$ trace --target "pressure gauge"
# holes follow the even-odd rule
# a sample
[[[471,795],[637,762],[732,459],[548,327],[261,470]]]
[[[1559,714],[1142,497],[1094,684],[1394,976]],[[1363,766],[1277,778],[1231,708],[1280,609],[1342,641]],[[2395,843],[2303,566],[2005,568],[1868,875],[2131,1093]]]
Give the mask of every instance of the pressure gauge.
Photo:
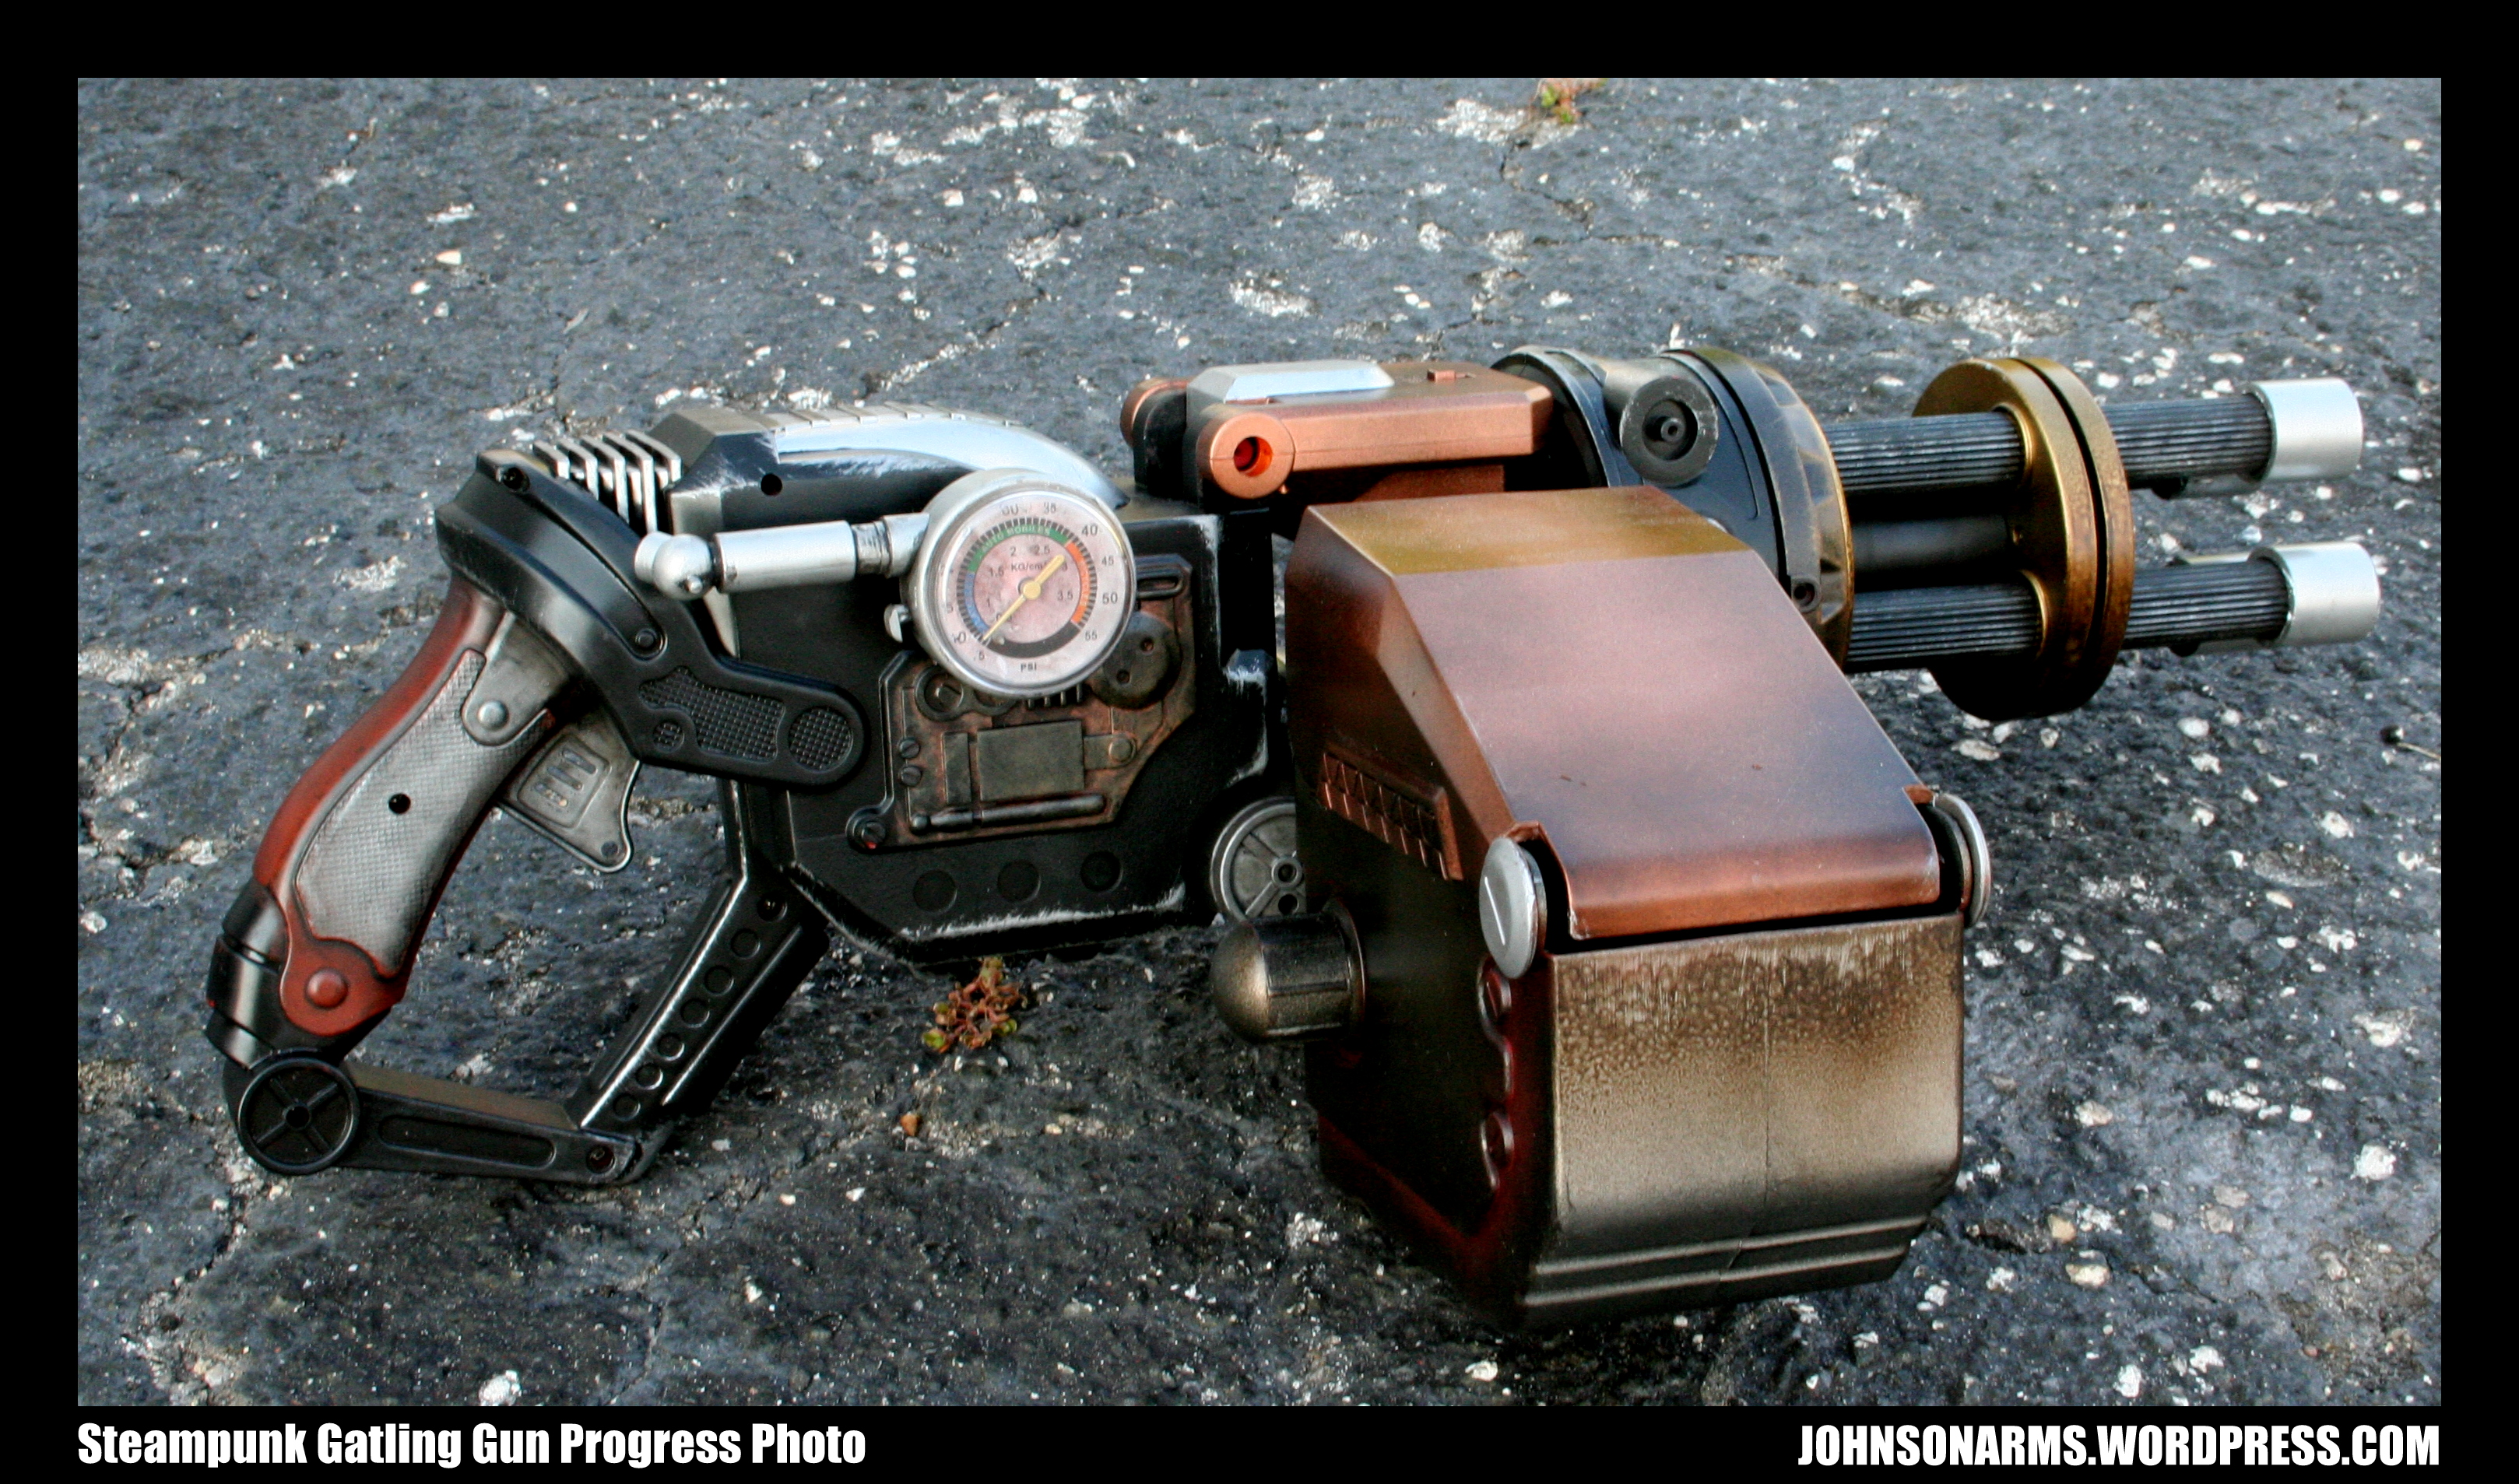
[[[939,493],[927,507],[928,525],[914,563],[903,584],[919,640],[935,660],[970,687],[1008,698],[1046,695],[1082,682],[1110,655],[1134,605],[1134,555],[1114,511],[1099,501],[1031,472],[998,468],[967,474]]]

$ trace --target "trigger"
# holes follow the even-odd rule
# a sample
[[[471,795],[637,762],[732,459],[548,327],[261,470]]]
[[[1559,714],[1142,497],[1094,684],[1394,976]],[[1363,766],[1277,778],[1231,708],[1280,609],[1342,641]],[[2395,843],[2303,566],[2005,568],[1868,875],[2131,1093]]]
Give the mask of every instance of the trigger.
[[[631,852],[625,807],[640,764],[607,713],[597,708],[558,731],[511,780],[499,802],[508,812],[600,872],[611,873],[628,864]]]

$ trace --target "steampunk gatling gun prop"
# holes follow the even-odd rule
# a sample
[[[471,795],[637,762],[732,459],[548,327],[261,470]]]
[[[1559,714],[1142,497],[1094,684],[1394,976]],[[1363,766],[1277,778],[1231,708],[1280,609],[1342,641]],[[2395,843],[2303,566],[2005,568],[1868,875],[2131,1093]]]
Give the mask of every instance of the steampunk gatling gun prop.
[[[420,653],[285,800],[212,950],[207,1029],[247,1152],[286,1175],[347,1166],[608,1184],[636,1177],[717,1089],[839,931],[918,963],[1091,944],[1170,922],[1233,920],[1213,963],[1217,1008],[1250,1040],[1304,1042],[1324,1164],[1501,1322],[1562,1321],[1877,1279],[1893,1271],[1957,1169],[1964,933],[1992,890],[1984,837],[1964,802],[1917,780],[1843,676],[1928,666],[1954,703],[1988,720],[2054,714],[2085,703],[2126,647],[2231,648],[2358,639],[2379,607],[2373,564],[2350,543],[2273,546],[2137,571],[2131,491],[2174,497],[2350,473],[2362,450],[2360,408],[2341,381],[2258,382],[2243,396],[2101,408],[2065,367],[2031,359],[1962,362],[1931,383],[1913,417],[1822,425],[1775,371],[1711,347],[1621,361],[1531,346],[1495,364],[1322,362],[1232,367],[1139,384],[1123,407],[1133,492],[1053,442],[986,415],[891,404],[811,416],[690,405],[648,431],[558,435],[486,453],[436,523],[453,583]],[[729,868],[668,969],[565,1103],[527,1098],[347,1059],[400,998],[442,885],[494,807],[602,873],[629,861],[626,799],[642,763],[718,776]],[[1280,648],[1273,546],[1289,536]]]

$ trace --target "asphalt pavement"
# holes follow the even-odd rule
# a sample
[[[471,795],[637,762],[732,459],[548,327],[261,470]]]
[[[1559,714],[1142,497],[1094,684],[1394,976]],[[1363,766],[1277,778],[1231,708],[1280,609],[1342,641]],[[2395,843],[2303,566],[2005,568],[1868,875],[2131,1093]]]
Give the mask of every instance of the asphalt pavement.
[[[1562,113],[1533,108],[1534,81],[1388,82],[82,83],[78,91],[77,750],[78,1393],[81,1402],[1724,1402],[2433,1403],[2441,1397],[2441,91],[2437,82],[1603,83]],[[1904,673],[1857,682],[1919,773],[1967,795],[1988,826],[2002,890],[1969,944],[1966,1173],[1903,1270],[1878,1286],[1527,1336],[1491,1331],[1318,1173],[1295,1058],[1234,1042],[1204,1004],[1205,928],[1019,965],[1038,1001],[1006,1051],[940,1062],[917,1039],[944,980],[844,945],[813,977],[720,1101],[639,1184],[593,1193],[354,1171],[277,1180],[243,1157],[220,1108],[199,991],[215,927],[286,788],[414,652],[444,589],[429,519],[481,450],[531,429],[644,426],[681,398],[801,409],[905,397],[1010,415],[1126,473],[1115,406],[1137,378],[1231,362],[1334,356],[1490,358],[1533,340],[1634,354],[1677,341],[1728,347],[1777,366],[1826,417],[1895,415],[1962,355],[2029,352],[2070,362],[2108,400],[2196,396],[2263,376],[2341,374],[2363,392],[2370,444],[2355,478],[2177,504],[2137,497],[2146,559],[2285,540],[2362,539],[2383,563],[2386,616],[2354,647],[2128,661],[2083,712],[1989,729]],[[485,828],[448,892],[405,1002],[362,1056],[545,1096],[567,1089],[717,869],[709,787],[650,769],[633,810],[640,864],[600,879],[505,820]]]

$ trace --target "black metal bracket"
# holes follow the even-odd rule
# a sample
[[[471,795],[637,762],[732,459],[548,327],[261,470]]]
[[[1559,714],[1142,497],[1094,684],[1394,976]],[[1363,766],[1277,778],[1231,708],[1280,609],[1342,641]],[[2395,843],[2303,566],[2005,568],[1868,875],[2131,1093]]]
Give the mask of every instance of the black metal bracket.
[[[524,455],[497,449],[480,455],[474,476],[435,516],[441,549],[451,567],[557,645],[594,689],[640,760],[678,769],[809,790],[838,785],[853,772],[864,751],[865,720],[857,700],[826,683],[725,657],[714,648],[690,606],[642,589],[632,570],[638,536],[616,515],[579,488],[553,478]]]

